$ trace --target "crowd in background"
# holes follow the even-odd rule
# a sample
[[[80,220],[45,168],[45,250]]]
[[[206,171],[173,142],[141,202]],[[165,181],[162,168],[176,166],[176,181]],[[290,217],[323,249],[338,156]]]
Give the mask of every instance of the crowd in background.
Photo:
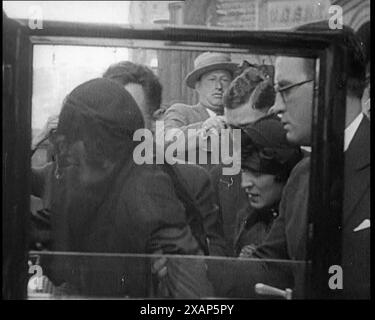
[[[293,287],[295,276],[291,270],[260,263],[243,267],[239,261],[245,258],[299,261],[306,258],[310,155],[303,147],[311,145],[311,127],[313,104],[318,95],[319,85],[314,81],[315,60],[296,57],[277,57],[275,65],[234,64],[227,53],[205,52],[196,58],[193,69],[185,78],[186,85],[198,93],[199,101],[196,105],[174,104],[164,112],[160,111],[163,83],[145,66],[126,61],[110,65],[102,77],[88,81],[78,86],[66,97],[60,115],[50,120],[39,141],[48,137],[54,159],[42,168],[32,168],[32,195],[42,199],[44,209],[33,215],[34,245],[39,249],[80,252],[169,254],[232,257],[230,268],[221,269],[211,261],[197,260],[183,261],[177,268],[173,259],[159,258],[150,266],[159,283],[158,294],[164,297],[207,297],[211,296],[250,297],[249,284],[262,281],[280,288]],[[342,230],[343,238],[343,266],[346,282],[343,297],[353,298],[369,297],[370,252],[370,229],[362,224],[370,219],[369,200],[370,189],[369,176],[370,129],[369,112],[369,84],[366,80],[366,65],[358,42],[352,30],[344,27],[343,32],[348,38],[347,86],[344,152],[345,160],[345,186]],[[48,276],[56,286],[68,283],[75,293],[124,295],[121,281],[124,265],[102,261],[90,266],[94,270],[107,270],[108,274],[85,273],[70,266],[76,272],[62,273],[56,266],[66,263],[61,259],[54,259]],[[164,121],[165,131],[155,141],[163,141],[164,149],[183,140],[185,153],[173,164],[135,164],[132,154],[139,142],[133,140],[134,133],[141,128],[155,132],[155,121]],[[216,164],[210,159],[215,147],[211,140],[225,129],[240,130],[241,172],[233,175],[224,175],[225,159]],[[206,147],[201,152],[207,153],[207,163],[187,163],[190,145]],[[324,30],[327,21],[301,26],[297,31]],[[224,146],[235,151],[235,137]],[[147,266],[140,264],[139,269],[146,271]],[[189,134],[189,129],[195,129],[194,134]]]

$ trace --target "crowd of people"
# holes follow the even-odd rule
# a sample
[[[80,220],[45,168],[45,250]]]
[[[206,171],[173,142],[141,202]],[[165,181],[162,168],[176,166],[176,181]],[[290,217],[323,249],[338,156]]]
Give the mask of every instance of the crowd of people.
[[[65,99],[57,121],[46,132],[53,149],[54,159],[42,168],[32,168],[32,194],[41,198],[50,215],[50,238],[45,248],[55,251],[111,253],[137,253],[232,257],[224,269],[205,259],[183,260],[178,267],[186,277],[172,276],[177,269],[172,258],[156,257],[151,265],[138,265],[145,273],[150,269],[159,283],[159,296],[181,298],[218,296],[227,297],[249,297],[254,284],[261,281],[280,288],[291,287],[295,281],[289,270],[262,263],[268,259],[303,261],[306,257],[310,154],[300,147],[311,146],[313,101],[317,96],[318,84],[314,82],[315,63],[313,59],[294,57],[277,57],[274,66],[244,64],[240,66],[232,62],[228,53],[204,52],[196,58],[193,70],[185,77],[186,85],[197,91],[199,100],[196,105],[174,104],[163,113],[159,111],[162,98],[162,85],[154,73],[146,66],[125,61],[110,65],[102,77],[85,82],[74,89]],[[345,278],[343,297],[354,298],[370,297],[370,229],[366,227],[356,231],[362,222],[370,219],[370,165],[369,120],[362,112],[362,99],[365,86],[365,64],[357,38],[349,28],[343,29],[349,40],[348,48],[345,133],[345,186],[342,229],[343,249],[342,264]],[[192,145],[207,154],[208,163],[190,163],[186,153],[174,163],[135,164],[132,154],[139,142],[132,139],[137,130],[148,130],[155,134],[155,121],[163,121],[165,129],[155,143],[162,141],[165,148],[182,140],[187,154]],[[108,276],[84,274],[80,271],[60,273],[57,265],[65,263],[63,258],[53,260],[49,277],[56,286],[67,283],[79,294],[124,295],[121,281],[124,271],[121,264],[103,262],[102,268],[107,270]],[[216,146],[210,142],[225,129],[239,130],[241,139],[237,142],[235,134],[227,144],[219,145],[235,151],[240,148],[240,172],[230,176],[222,170],[228,165],[223,158],[218,165],[209,159]],[[300,27],[303,32],[324,26],[324,21]],[[259,264],[243,264],[246,258],[259,259]],[[171,286],[171,278],[181,281]]]

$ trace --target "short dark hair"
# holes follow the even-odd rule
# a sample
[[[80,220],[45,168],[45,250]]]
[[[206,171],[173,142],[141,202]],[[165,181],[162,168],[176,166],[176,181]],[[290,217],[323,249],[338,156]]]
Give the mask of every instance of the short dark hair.
[[[225,93],[223,99],[225,108],[234,109],[250,100],[249,99],[255,90],[254,103],[252,108],[257,109],[269,109],[274,104],[275,98],[275,94],[272,82],[272,77],[268,76],[264,71],[256,67],[250,67],[246,69],[238,76],[234,79]]]
[[[347,82],[347,90],[357,97],[361,99],[365,85],[366,68],[365,55],[360,40],[356,35],[353,29],[347,26],[343,26],[343,28],[334,31],[340,32],[344,36],[345,46],[348,50],[347,73],[348,77]],[[330,30],[328,20],[320,21],[299,26],[293,30],[298,31],[303,31],[307,32],[312,31],[320,31],[322,32]],[[314,72],[313,65],[310,59],[305,60],[308,61],[305,66],[309,73],[313,74]]]
[[[123,61],[110,65],[108,69],[104,72],[103,77],[114,80],[124,86],[130,83],[140,84],[145,92],[147,104],[149,108],[148,112],[151,117],[155,111],[160,108],[161,103],[162,99],[162,86],[159,80],[156,76],[151,69],[144,65],[138,64],[128,61]]]

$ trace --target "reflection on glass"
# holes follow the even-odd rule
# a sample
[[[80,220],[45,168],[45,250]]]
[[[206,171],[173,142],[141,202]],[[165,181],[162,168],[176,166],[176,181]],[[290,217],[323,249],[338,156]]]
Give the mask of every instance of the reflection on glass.
[[[107,252],[130,252],[111,247],[112,243],[106,243],[113,223],[111,214],[120,208],[121,200],[128,206],[129,188],[119,197],[117,193],[107,194],[109,189],[92,188],[89,192],[74,185],[64,189],[59,169],[59,162],[40,157],[40,164],[49,163],[38,172],[37,163],[33,162],[33,187],[39,185],[39,191],[34,196],[39,198],[39,204],[32,199],[33,218],[47,241],[41,240],[31,248],[39,250],[50,249],[49,232],[54,219],[66,219],[59,222],[60,232],[77,238],[75,243],[69,239],[62,239],[65,247],[53,250],[72,250],[77,252],[63,253],[33,252],[30,256],[30,275],[35,274],[30,280],[28,288],[30,298],[46,297],[55,298],[94,297],[139,298],[280,298],[304,298],[305,265],[302,254],[291,260],[264,260],[191,256],[169,256],[165,259],[155,255],[126,254],[122,255],[78,252],[83,250],[103,252],[110,248]],[[90,79],[100,77],[111,63],[126,60],[149,66],[158,77],[163,85],[162,107],[167,108],[177,101],[192,105],[197,103],[197,93],[185,85],[184,78],[194,67],[195,58],[204,51],[131,48],[60,46],[36,45],[34,49],[33,102],[33,129],[40,129],[42,125],[55,122],[53,115],[59,113],[65,96],[77,85]],[[246,54],[237,52],[232,54],[233,61],[239,63],[246,59],[248,63],[274,65],[274,57]],[[157,211],[153,206],[157,202],[150,198],[153,194],[142,187],[137,189],[143,197],[141,207],[138,202],[136,209],[151,215]],[[65,217],[52,213],[53,191],[62,186],[58,199],[60,207],[67,208]],[[164,209],[169,214],[186,213],[176,203],[180,200],[167,196]],[[286,246],[287,239],[282,239],[283,252],[266,257],[290,259]],[[86,177],[85,163],[81,166],[73,164],[74,170],[69,171],[73,176],[76,168],[80,172],[71,179]],[[135,229],[131,235],[119,233],[123,244],[136,242]],[[126,180],[113,175],[107,185],[123,186]],[[76,159],[84,160],[82,145],[79,140],[76,145]],[[154,248],[164,248],[159,238],[150,236]],[[162,269],[155,270],[155,261],[163,261],[164,275],[160,274]],[[156,250],[142,250],[147,246],[139,245],[133,252],[159,252]],[[163,190],[162,182],[153,183],[151,177],[147,182]],[[60,149],[64,149],[64,142],[54,138]],[[71,195],[72,203],[64,200],[64,193]],[[118,163],[121,170],[126,173],[124,163]],[[130,225],[125,214],[122,222]],[[95,229],[92,233],[89,225],[92,221]],[[89,169],[101,167],[90,164]],[[132,172],[138,172],[138,167],[132,168]],[[283,232],[285,225],[281,225],[279,229]],[[95,213],[101,218],[96,222]],[[176,245],[168,242],[165,247]],[[246,119],[241,115],[233,118]],[[191,255],[194,250],[185,250]],[[195,240],[188,244],[193,247]],[[81,230],[83,225],[87,235]],[[169,250],[169,252],[186,252]],[[158,234],[158,229],[152,235]],[[303,243],[305,233],[301,238]]]
[[[299,299],[304,298],[304,275],[306,264],[302,261],[268,260],[225,258],[212,257],[121,254],[53,253],[30,252],[29,259],[29,266],[28,299],[77,299],[110,298],[122,299],[145,298],[181,299],[198,298],[203,299],[222,298],[273,299]],[[163,264],[167,271],[162,274],[154,266],[162,259],[166,260]]]
[[[103,73],[110,64],[123,60],[129,60],[129,52],[128,48],[102,47],[70,46],[65,46],[35,45],[33,55],[34,59],[33,64],[33,76],[32,123],[33,133],[35,134],[43,128],[49,116],[58,114],[62,105],[62,101],[69,92],[78,85],[92,78],[101,77]]]
[[[44,135],[46,126],[51,125],[50,120],[59,114],[64,99],[71,90],[85,81],[102,76],[105,71],[111,64],[121,61],[130,61],[148,66],[159,78],[163,86],[163,98],[161,107],[165,108],[177,102],[192,104],[197,103],[197,93],[185,85],[184,78],[193,68],[194,60],[201,52],[195,51],[146,49],[141,47],[137,48],[58,45],[33,45],[33,84],[32,107],[32,137],[33,143],[32,150],[35,146],[33,142],[38,143]],[[244,59],[254,64],[273,64],[274,57],[240,53],[231,53],[232,62],[241,63]],[[33,167],[41,166],[51,159],[48,141],[43,141],[33,155],[32,162]]]
[[[44,20],[63,21],[89,23],[96,23],[107,24],[112,23],[123,24],[128,23],[129,5],[131,1],[97,1],[93,3],[86,1],[47,1],[3,1],[3,8],[5,12],[10,18],[27,19],[31,17],[41,16]]]

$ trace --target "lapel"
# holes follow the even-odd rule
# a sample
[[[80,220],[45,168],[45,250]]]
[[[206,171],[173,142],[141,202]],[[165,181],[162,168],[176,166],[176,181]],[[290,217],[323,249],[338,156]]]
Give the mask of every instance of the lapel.
[[[209,118],[210,116],[206,108],[207,107],[204,107],[201,103],[197,103],[199,104],[195,105],[196,109],[199,112],[200,116],[203,120],[203,121]]]
[[[345,153],[345,170],[344,203],[344,217],[343,226],[347,222],[353,210],[362,196],[369,187],[370,183],[369,169],[370,165],[370,122],[365,116],[360,124],[360,125],[351,142],[348,149]]]

